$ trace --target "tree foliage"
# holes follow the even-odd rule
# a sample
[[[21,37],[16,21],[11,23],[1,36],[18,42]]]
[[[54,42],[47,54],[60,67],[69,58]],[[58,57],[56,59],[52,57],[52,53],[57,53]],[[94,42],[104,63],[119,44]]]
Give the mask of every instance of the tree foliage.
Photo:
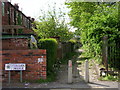
[[[102,40],[103,36],[108,36],[109,38],[109,42],[112,42],[113,40],[120,39],[120,33],[118,23],[118,3],[107,3],[87,2],[68,2],[65,4],[69,6],[67,7],[72,9],[71,10],[69,13],[69,17],[70,15],[71,20],[70,24],[77,28],[77,29],[75,33],[81,36],[80,37],[83,47],[86,51],[87,55],[95,57],[100,57],[101,55]]]
[[[46,38],[59,36],[61,40],[61,41],[65,41],[69,40],[73,37],[73,33],[69,31],[69,29],[67,23],[65,21],[65,13],[62,12],[60,8],[58,9],[60,10],[56,10],[55,6],[54,8],[53,6],[53,10],[50,10],[46,12],[42,11],[41,10],[42,15],[40,16],[39,17],[39,21],[37,21],[35,22],[36,26],[36,30],[35,28],[34,30],[38,35],[40,38]]]

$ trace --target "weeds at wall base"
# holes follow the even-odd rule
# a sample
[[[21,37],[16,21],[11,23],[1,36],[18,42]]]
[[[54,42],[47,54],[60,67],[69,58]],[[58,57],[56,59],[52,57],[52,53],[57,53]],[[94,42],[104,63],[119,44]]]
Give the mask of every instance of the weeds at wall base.
[[[119,81],[119,78],[116,76],[109,75],[107,76],[102,76],[99,78],[98,79],[98,80],[105,81]]]

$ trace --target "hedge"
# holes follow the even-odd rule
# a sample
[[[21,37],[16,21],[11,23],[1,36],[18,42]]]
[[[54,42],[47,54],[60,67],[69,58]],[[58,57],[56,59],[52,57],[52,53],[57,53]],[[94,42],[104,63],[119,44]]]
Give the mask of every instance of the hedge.
[[[54,72],[54,67],[53,67],[56,62],[57,58],[57,51],[58,43],[56,39],[48,38],[50,39],[40,39],[39,42],[38,47],[41,49],[46,49],[47,53],[47,75],[49,75]]]

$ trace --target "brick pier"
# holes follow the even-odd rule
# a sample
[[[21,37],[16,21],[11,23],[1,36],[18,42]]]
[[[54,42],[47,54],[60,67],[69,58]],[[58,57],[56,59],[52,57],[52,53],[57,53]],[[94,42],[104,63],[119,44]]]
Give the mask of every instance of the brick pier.
[[[39,50],[6,50],[0,51],[0,55],[2,56],[2,75],[3,81],[7,81],[8,79],[8,71],[5,71],[5,64],[12,63],[25,63],[26,65],[26,69],[27,70],[23,71],[23,80],[33,80],[42,79],[46,79],[46,50],[41,50],[37,49]],[[20,75],[19,71],[11,71],[11,78],[14,79],[19,80],[20,76]],[[38,58],[42,58],[43,56],[43,62],[38,62]]]

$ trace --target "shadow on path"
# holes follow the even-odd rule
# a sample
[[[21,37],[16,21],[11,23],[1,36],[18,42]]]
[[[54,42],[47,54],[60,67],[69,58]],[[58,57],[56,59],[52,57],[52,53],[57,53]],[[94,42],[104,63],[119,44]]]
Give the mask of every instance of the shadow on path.
[[[89,82],[89,84],[99,85],[100,86],[109,87],[109,85],[100,84],[92,82]]]
[[[79,58],[79,57],[83,51],[84,50],[77,50],[76,52],[78,53],[74,56],[75,57],[71,59],[73,62],[73,83],[69,84],[68,83],[68,65],[66,64],[64,64],[60,66],[60,70],[58,72],[57,80],[55,82],[43,83],[42,84],[36,83],[28,83],[26,86],[25,83],[15,83],[7,86],[8,82],[6,85],[7,87],[22,88],[45,88],[43,89],[48,88],[57,89],[55,90],[60,89],[66,89],[73,90],[71,89],[76,90],[76,89],[80,90],[81,87],[82,89],[83,90],[83,88],[90,88],[88,89],[95,87],[100,88],[98,87],[110,88],[110,84],[112,88],[112,85],[116,85],[116,83],[113,84],[113,82],[106,82],[106,84],[103,83],[105,82],[93,82],[87,83],[84,81],[84,77],[83,76],[85,75],[80,74],[80,70],[78,68],[78,63],[76,61],[80,59],[80,60],[84,60],[87,58]],[[81,69],[83,68],[79,68],[83,71],[85,71]],[[106,90],[105,88],[104,90]]]

